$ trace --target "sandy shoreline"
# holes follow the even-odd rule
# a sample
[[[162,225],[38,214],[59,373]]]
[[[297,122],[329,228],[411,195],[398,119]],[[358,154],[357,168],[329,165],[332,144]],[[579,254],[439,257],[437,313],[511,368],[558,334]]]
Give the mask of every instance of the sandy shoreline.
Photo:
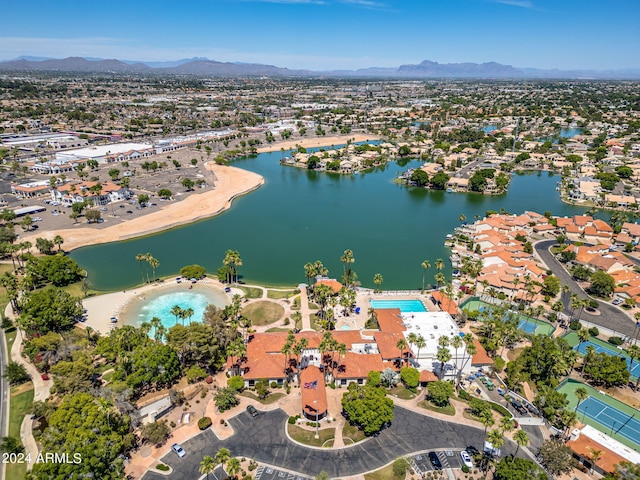
[[[64,242],[64,247],[67,251],[84,246],[124,240],[151,234],[213,216],[229,208],[234,198],[247,193],[261,186],[264,182],[264,178],[258,174],[235,167],[229,166],[220,166],[211,162],[206,165],[216,175],[217,179],[214,189],[203,193],[194,194],[178,202],[165,204],[158,210],[135,219],[116,225],[102,229],[96,229],[80,226],[73,228],[49,231],[23,238],[35,244],[35,238],[44,236],[52,240],[55,235],[63,236]]]
[[[212,171],[217,178],[214,189],[206,192],[193,194],[179,202],[163,204],[159,210],[114,226],[100,229],[87,227],[79,224],[72,228],[52,230],[26,236],[22,238],[35,244],[36,237],[44,237],[51,240],[58,234],[64,239],[64,249],[68,251],[85,246],[125,240],[147,235],[215,216],[230,207],[234,198],[252,191],[264,184],[264,178],[258,174],[232,166],[222,166],[209,161],[205,167]],[[258,153],[292,149],[299,145],[306,148],[344,144],[350,139],[354,142],[379,139],[373,135],[354,134],[346,136],[336,136],[289,141],[277,142],[259,149]]]

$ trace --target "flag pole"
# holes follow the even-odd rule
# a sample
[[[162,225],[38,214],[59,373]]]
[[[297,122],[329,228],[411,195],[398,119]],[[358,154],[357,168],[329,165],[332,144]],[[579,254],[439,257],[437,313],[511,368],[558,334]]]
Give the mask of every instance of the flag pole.
[[[318,411],[319,407],[318,394],[318,387],[316,384],[316,427],[315,438],[317,439],[319,438],[318,425]]]

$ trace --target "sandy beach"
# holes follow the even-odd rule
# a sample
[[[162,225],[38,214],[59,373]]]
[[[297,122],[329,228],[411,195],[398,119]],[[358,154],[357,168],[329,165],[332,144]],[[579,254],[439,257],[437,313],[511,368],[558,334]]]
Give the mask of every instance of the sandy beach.
[[[23,237],[35,244],[36,237],[45,237],[51,239],[56,235],[61,235],[64,239],[64,247],[67,251],[84,246],[123,240],[158,232],[177,226],[186,224],[215,215],[230,207],[234,198],[258,188],[264,183],[263,177],[255,173],[231,166],[222,166],[209,162],[206,167],[214,172],[217,178],[215,188],[206,192],[194,194],[178,202],[165,204],[158,210],[133,220],[102,229],[95,229],[81,226],[60,230],[54,230]]]
[[[107,336],[114,326],[120,327],[127,324],[120,316],[133,301],[145,301],[153,292],[160,294],[164,292],[169,293],[176,291],[176,287],[188,289],[190,282],[183,282],[179,284],[174,280],[169,280],[164,282],[141,286],[128,290],[93,296],[82,300],[83,306],[86,310],[86,322],[76,324],[81,328],[91,327],[95,331]],[[230,298],[234,293],[242,294],[243,292],[233,288],[230,294],[223,293],[225,286],[216,279],[207,278],[197,283],[195,291],[200,291],[208,289],[217,291],[220,296]],[[111,317],[119,318],[116,324],[111,323]]]

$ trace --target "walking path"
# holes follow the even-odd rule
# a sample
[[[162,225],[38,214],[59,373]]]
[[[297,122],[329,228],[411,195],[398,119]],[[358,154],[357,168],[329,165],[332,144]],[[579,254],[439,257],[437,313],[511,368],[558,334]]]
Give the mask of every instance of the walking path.
[[[309,307],[309,302],[308,300],[307,289],[302,287],[300,295],[300,312],[302,315],[302,326],[301,331],[308,331],[312,330],[311,325],[311,318],[310,320],[311,311]]]
[[[52,384],[51,380],[43,380],[41,375],[33,365],[22,356],[23,341],[22,332],[18,327],[16,334],[16,338],[12,346],[10,356],[11,360],[24,366],[31,378],[34,386],[34,402],[39,401],[44,401],[49,397]],[[32,433],[32,415],[29,414],[25,416],[21,425],[20,437],[25,449],[25,454],[30,454],[32,458],[36,458],[39,452],[38,446]],[[15,323],[15,316],[10,304],[8,304],[5,310],[5,316]],[[27,469],[31,470],[31,465],[28,463]]]

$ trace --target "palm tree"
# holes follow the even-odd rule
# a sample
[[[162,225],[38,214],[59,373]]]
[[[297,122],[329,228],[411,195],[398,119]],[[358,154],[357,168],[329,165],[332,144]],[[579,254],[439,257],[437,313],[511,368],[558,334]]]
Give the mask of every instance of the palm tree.
[[[405,339],[404,338],[399,340],[398,340],[396,344],[396,348],[398,348],[400,352],[400,362],[402,365],[402,361],[404,356],[404,351],[405,351],[407,347],[407,343]]]
[[[237,475],[240,473],[241,469],[241,464],[239,459],[235,457],[233,457],[228,460],[226,469],[225,469],[231,478],[237,478]]]
[[[307,284],[310,288],[311,286],[311,278],[316,276],[317,272],[315,266],[311,263],[309,262],[304,265],[305,276],[307,279]]]
[[[586,349],[586,353],[583,360],[581,375],[584,377],[585,372],[588,362],[596,352],[595,348],[591,345],[588,345]]]
[[[422,269],[423,267],[422,284],[422,292],[424,292],[425,288],[425,278],[426,270],[431,267],[431,265],[429,261],[425,259],[421,264]]]
[[[462,213],[459,217],[459,220],[461,223],[465,222],[466,218],[467,217],[463,214]]]
[[[455,335],[450,341],[450,345],[455,349],[455,357],[454,366],[457,373],[459,363],[458,360],[458,349],[463,346],[463,341],[461,337],[459,335]]]
[[[54,245],[57,245],[58,247],[58,252],[62,251],[61,250],[61,246],[64,242],[64,241],[63,237],[59,235],[55,235],[54,239],[53,240]]]
[[[577,399],[577,403],[574,412],[577,412],[577,410],[581,402],[585,400],[589,396],[587,390],[583,387],[578,387],[574,392],[575,395]]]
[[[528,445],[529,441],[529,437],[526,431],[519,429],[519,430],[515,432],[513,438],[517,445],[518,445],[516,451],[514,455],[514,459],[517,455],[518,451],[521,446],[525,446]]]
[[[633,373],[634,361],[636,358],[640,358],[640,347],[636,344],[632,344],[634,345],[630,345],[627,349],[627,353],[630,359],[630,362],[629,371]],[[640,375],[638,375],[638,379],[636,382],[636,387],[639,381],[640,383]]]
[[[503,417],[500,421],[500,429],[501,429],[503,433],[508,432],[509,432],[515,429],[515,423],[513,419],[508,417]]]
[[[443,274],[440,272],[438,272],[434,277],[438,289],[440,284],[444,284],[446,280],[444,274]]]
[[[383,278],[381,274],[380,273],[376,273],[373,278],[373,281],[376,286],[376,291],[378,292],[382,291],[380,289],[380,286],[383,282]]]
[[[155,258],[149,254],[146,255],[148,255],[146,259],[152,269],[153,275],[153,280],[155,283],[156,277],[156,269],[160,264],[160,262]]]
[[[593,472],[594,468],[592,467],[597,466],[597,461],[602,457],[603,451],[601,450],[595,449],[591,447],[586,447],[590,449],[590,453],[589,457],[593,463],[591,468],[591,472]]]
[[[225,448],[220,448],[216,453],[214,457],[216,464],[220,464],[224,469],[225,464],[228,462],[231,457],[231,453],[229,449]]]
[[[419,354],[421,349],[426,347],[426,341],[423,336],[419,335],[416,340],[415,343],[416,348],[417,346],[417,353],[416,360],[420,361],[419,360]]]
[[[191,324],[191,318],[194,314],[195,313],[193,309],[190,307],[189,307],[183,311],[185,316],[189,319],[189,323]]]
[[[182,309],[179,305],[175,305],[171,308],[170,313],[176,317],[176,326],[177,324],[178,318],[181,317]]]
[[[444,262],[442,258],[438,258],[435,262],[434,265],[438,272],[442,272],[441,271],[444,267]]]
[[[500,449],[505,443],[505,441],[502,433],[499,429],[495,429],[490,431],[487,435],[487,439],[492,445],[494,449]]]
[[[351,275],[351,271],[350,264],[354,263],[355,261],[352,250],[346,249],[340,259],[343,264],[343,271],[344,276],[343,278],[345,286],[348,288],[350,283]]]
[[[214,458],[208,455],[203,457],[203,459],[200,464],[199,471],[202,474],[206,474],[206,478],[208,479],[210,473],[213,473],[216,467],[216,462]]]

